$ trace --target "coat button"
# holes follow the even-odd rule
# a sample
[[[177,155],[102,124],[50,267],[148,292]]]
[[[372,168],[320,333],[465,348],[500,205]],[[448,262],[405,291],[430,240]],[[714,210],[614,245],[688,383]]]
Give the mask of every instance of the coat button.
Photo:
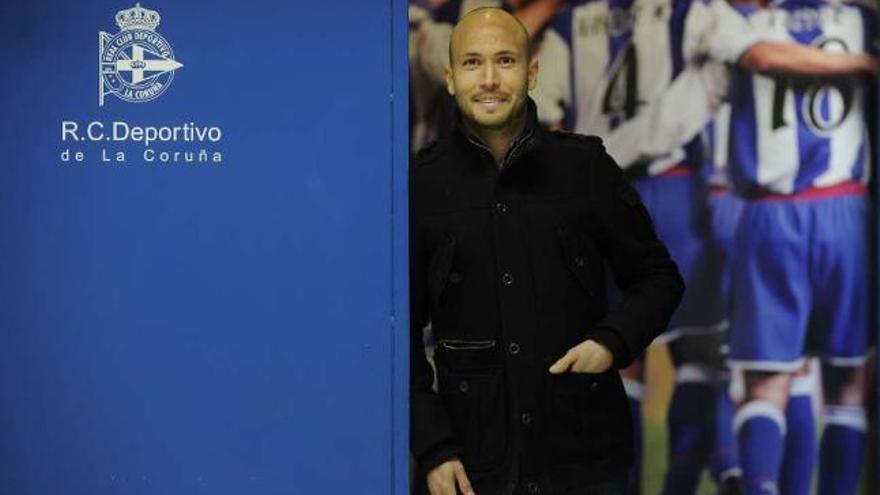
[[[531,414],[527,413],[523,413],[520,418],[521,422],[523,425],[527,425],[531,424],[532,420]]]
[[[514,279],[512,274],[510,273],[504,273],[502,277],[502,281],[505,285],[509,286],[513,284]]]
[[[457,284],[461,282],[462,278],[461,274],[457,272],[451,272],[449,276],[449,281],[454,284]]]
[[[527,484],[527,488],[530,494],[538,494],[539,492],[539,487],[538,483],[534,482],[530,482]]]
[[[595,381],[593,381],[590,385],[590,391],[595,392],[597,392],[599,389],[599,383]]]
[[[574,260],[573,259],[575,266],[579,267],[583,267],[585,265],[585,261],[583,257],[579,256],[575,257]]]
[[[466,380],[462,380],[459,384],[459,390],[463,393],[467,393],[469,389],[469,384]]]
[[[495,206],[496,211],[500,213],[505,213],[508,211],[508,207],[505,203],[501,202],[497,202]]]
[[[519,353],[520,351],[520,346],[516,343],[510,343],[508,347],[508,350],[510,354],[515,355]]]

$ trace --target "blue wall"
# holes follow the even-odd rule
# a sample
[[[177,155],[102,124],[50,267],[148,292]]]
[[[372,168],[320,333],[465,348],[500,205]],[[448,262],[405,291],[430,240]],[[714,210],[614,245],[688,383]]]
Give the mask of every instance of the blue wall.
[[[97,31],[118,32],[113,16],[134,2],[0,2],[3,117],[0,131],[0,494],[270,494],[405,493],[406,480],[406,262],[406,147],[405,4],[401,1],[148,1],[143,5],[162,14],[158,30],[173,47],[176,59],[184,64],[164,94],[147,103],[129,103],[111,95],[98,107]],[[204,149],[222,154],[222,164],[146,162],[144,142],[61,139],[64,122],[102,122],[108,135],[115,120],[141,126],[174,126],[188,122],[222,129],[219,143],[153,143],[154,152]],[[127,154],[124,163],[103,163],[102,149]],[[62,151],[84,152],[83,163],[63,162]]]

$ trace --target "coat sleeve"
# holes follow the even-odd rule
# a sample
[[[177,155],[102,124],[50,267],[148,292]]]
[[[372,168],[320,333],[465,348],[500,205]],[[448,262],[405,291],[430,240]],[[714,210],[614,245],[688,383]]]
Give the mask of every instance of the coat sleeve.
[[[628,182],[619,167],[600,145],[591,165],[591,184],[597,228],[597,241],[603,256],[610,264],[615,281],[622,292],[622,301],[607,314],[590,332],[592,337],[609,347],[614,355],[614,365],[619,368],[626,367],[643,352],[653,339],[665,329],[683,294],[684,283],[664,244],[657,236],[650,217],[637,192]]]
[[[413,191],[411,181],[410,186],[410,384],[410,449],[422,475],[439,465],[459,455],[462,451],[457,443],[446,411],[433,387],[434,379],[434,372],[427,360],[424,350],[423,331],[429,320],[429,299],[427,278],[429,261],[429,256],[426,235],[420,221],[415,203],[412,199]]]

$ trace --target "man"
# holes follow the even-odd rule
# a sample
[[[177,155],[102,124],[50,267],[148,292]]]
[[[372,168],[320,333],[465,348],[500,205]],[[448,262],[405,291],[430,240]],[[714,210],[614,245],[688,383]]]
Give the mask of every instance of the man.
[[[411,176],[411,450],[419,465],[419,484],[433,495],[449,495],[622,493],[633,457],[633,433],[627,401],[617,370],[630,364],[666,325],[682,294],[684,285],[638,196],[596,138],[549,133],[538,126],[535,108],[526,93],[536,82],[538,63],[529,55],[527,31],[511,15],[499,9],[487,8],[473,11],[458,22],[451,36],[447,85],[458,106],[457,124],[449,137],[416,157]],[[437,391],[432,390],[433,372],[424,357],[421,330],[430,319],[437,344],[435,355]],[[621,303],[609,311],[603,265],[607,262],[623,295]]]
[[[411,129],[410,138],[411,149],[416,151],[437,138],[438,133],[449,127],[453,104],[452,100],[445,90],[445,71],[449,64],[448,57],[449,40],[454,25],[463,16],[472,10],[483,7],[498,7],[514,14],[527,29],[531,37],[535,36],[552,17],[563,0],[446,0],[438,3],[430,13],[418,7],[410,5],[410,81],[411,85],[410,116]]]

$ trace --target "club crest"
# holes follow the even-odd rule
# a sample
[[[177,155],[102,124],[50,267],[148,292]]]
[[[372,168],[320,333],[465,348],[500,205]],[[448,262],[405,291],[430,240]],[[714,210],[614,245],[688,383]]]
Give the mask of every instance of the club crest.
[[[114,18],[120,30],[117,34],[99,32],[99,106],[103,106],[106,95],[113,94],[126,102],[141,103],[153,100],[165,92],[173,80],[175,71],[184,65],[175,60],[172,47],[165,38],[155,31],[161,20],[159,13],[142,7],[138,2],[134,8],[119,11]]]

